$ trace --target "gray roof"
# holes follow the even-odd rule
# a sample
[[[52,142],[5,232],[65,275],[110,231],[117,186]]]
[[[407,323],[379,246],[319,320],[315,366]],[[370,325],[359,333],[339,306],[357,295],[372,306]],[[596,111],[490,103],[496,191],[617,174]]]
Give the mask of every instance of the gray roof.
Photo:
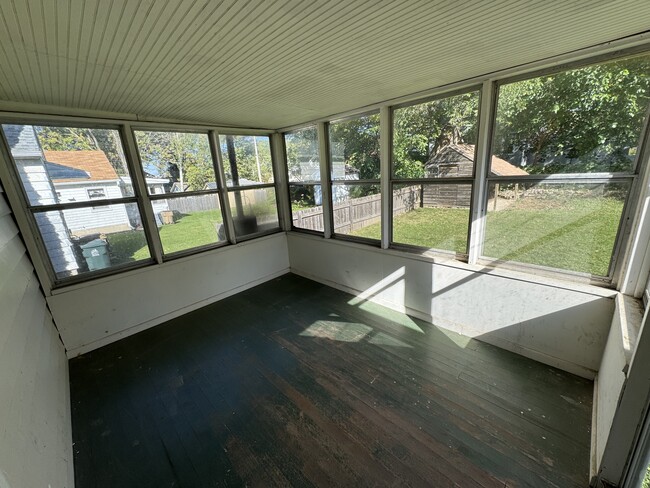
[[[67,166],[60,164],[49,162],[45,162],[45,163],[50,179],[54,180],[63,179],[89,179],[90,175],[86,171],[79,169]]]
[[[3,129],[13,156],[16,157],[28,157],[41,156],[41,149],[38,143],[34,127],[30,125],[21,125],[3,124]]]

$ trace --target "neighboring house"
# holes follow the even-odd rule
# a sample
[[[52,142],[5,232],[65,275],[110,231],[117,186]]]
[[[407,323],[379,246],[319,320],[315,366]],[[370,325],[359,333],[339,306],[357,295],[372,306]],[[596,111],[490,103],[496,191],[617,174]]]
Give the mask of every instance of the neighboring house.
[[[119,176],[102,150],[80,150],[78,151],[44,151],[47,169],[60,203],[111,199],[133,195],[132,183],[129,176]],[[70,232],[76,236],[82,236],[99,233],[105,234],[129,230],[134,227],[141,226],[139,214],[133,205],[116,204],[81,208],[63,211]],[[160,194],[165,192],[164,188],[169,180],[162,178],[147,178],[146,183],[150,193]],[[168,210],[166,200],[155,200],[153,204],[154,213],[158,215],[162,210]]]
[[[107,199],[120,198],[124,196],[122,180],[110,163],[103,151],[81,150],[83,151],[44,151],[46,166],[60,203],[88,201],[96,200],[100,202]],[[100,233],[110,233],[124,231],[131,229],[130,219],[124,204],[119,204],[72,209],[63,211],[68,227],[72,235],[79,236]]]
[[[166,193],[166,189],[169,183],[169,179],[157,177],[145,172],[145,180],[149,195],[158,195]],[[163,224],[160,216],[160,212],[169,210],[168,202],[164,199],[151,200],[154,215],[159,226]],[[132,206],[127,206],[127,212],[129,215],[129,219],[132,227],[141,227],[142,225],[139,212]],[[132,182],[130,178],[126,177],[121,177],[121,181],[123,192],[125,196],[134,194]]]
[[[425,165],[425,176],[429,178],[462,177],[473,177],[475,146],[470,144],[451,144],[444,147],[427,161]],[[454,207],[469,208],[471,198],[471,184],[459,184],[427,185],[423,189],[422,201],[423,207]],[[527,175],[527,172],[496,156],[492,156],[490,171],[490,176],[518,176]]]
[[[8,125],[3,125],[6,137],[28,200],[31,205],[57,204],[56,190],[50,179],[43,154],[33,127],[29,125]],[[77,273],[78,267],[69,232],[63,213],[59,211],[48,211],[34,214],[45,247],[51,260],[55,272],[59,275],[72,275]]]

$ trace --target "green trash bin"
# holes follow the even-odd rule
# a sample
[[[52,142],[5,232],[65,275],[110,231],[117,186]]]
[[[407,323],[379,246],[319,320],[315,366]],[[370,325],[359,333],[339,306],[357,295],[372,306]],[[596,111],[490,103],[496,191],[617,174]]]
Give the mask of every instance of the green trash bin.
[[[80,246],[83,255],[87,263],[89,271],[100,270],[111,266],[110,259],[108,253],[107,242],[101,239],[95,239],[85,244]]]

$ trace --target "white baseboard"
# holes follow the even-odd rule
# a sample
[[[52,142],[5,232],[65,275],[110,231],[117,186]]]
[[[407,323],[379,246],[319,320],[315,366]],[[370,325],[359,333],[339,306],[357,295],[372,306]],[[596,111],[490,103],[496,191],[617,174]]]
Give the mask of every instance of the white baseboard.
[[[281,276],[290,272],[289,267],[236,287],[208,298],[199,301],[139,324],[89,343],[66,351],[68,359],[73,358],[135,334],[173,319],[248,289]]]
[[[492,336],[488,337],[484,336],[479,332],[471,329],[466,326],[443,319],[406,306],[401,304],[381,299],[382,298],[373,297],[368,300],[396,311],[407,314],[435,325],[442,328],[498,347],[576,375],[591,380],[595,378],[596,372],[590,369],[530,348],[525,347],[507,340]],[[356,296],[362,294],[364,290],[357,290],[346,285],[319,277],[295,268],[291,268],[292,273]]]

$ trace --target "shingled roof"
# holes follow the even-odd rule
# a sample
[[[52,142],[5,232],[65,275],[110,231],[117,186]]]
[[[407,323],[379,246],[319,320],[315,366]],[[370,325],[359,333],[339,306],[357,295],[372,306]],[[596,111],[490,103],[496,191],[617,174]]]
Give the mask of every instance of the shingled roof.
[[[44,151],[46,162],[58,164],[59,170],[55,171],[51,175],[53,182],[73,182],[82,180],[91,181],[117,180],[118,176],[103,151],[95,150],[83,150],[81,151]],[[74,171],[62,171],[60,167],[67,167]]]
[[[475,146],[470,144],[451,144],[441,149],[437,154],[430,158],[426,165],[428,166],[444,162],[449,162],[449,152],[454,152],[459,154],[469,161],[474,161]],[[518,176],[529,175],[526,171],[502,159],[492,155],[490,173],[491,176]]]

